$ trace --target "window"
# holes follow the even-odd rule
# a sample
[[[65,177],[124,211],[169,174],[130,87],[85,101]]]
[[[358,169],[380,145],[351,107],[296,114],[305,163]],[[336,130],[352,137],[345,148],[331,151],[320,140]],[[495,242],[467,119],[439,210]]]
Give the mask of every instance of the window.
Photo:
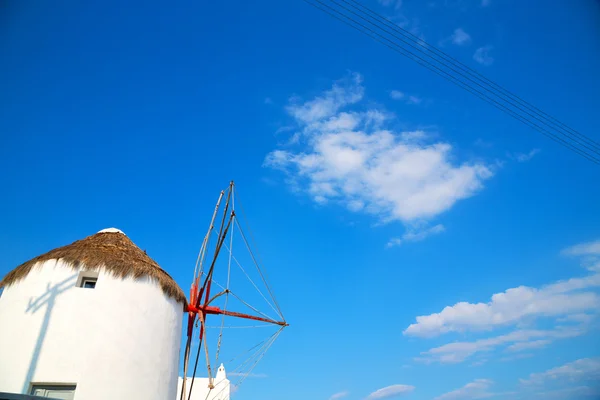
[[[98,272],[92,271],[81,271],[78,278],[77,283],[77,287],[82,288],[90,289],[94,289],[96,286],[98,278]]]
[[[82,284],[81,287],[84,288],[88,288],[92,289],[95,288],[97,280],[97,278],[85,278],[82,280]]]
[[[72,400],[74,396],[76,385],[41,385],[33,384],[32,387],[31,394],[35,396],[45,397],[50,398],[57,399]]]

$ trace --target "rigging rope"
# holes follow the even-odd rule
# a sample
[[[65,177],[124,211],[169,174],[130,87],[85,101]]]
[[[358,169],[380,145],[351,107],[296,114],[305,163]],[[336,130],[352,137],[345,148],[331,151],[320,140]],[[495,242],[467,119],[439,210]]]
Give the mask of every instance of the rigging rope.
[[[269,338],[266,338],[261,341],[248,349],[247,349],[240,353],[235,356],[229,360],[228,359],[227,364],[231,363],[232,362],[241,356],[248,353],[252,351],[256,348],[260,346],[265,343],[268,339]],[[234,370],[232,372],[236,370],[234,368]]]
[[[232,229],[230,236],[230,244],[229,248],[225,245],[227,250],[229,251],[228,265],[227,274],[227,284],[226,295],[225,299],[224,310],[227,310],[228,303],[230,290],[231,261],[232,257],[233,243],[234,229]],[[225,315],[222,315],[221,328],[219,333],[216,354],[215,361],[215,365],[219,364],[218,363],[221,345],[222,343],[223,329],[225,321]],[[236,211],[235,210],[235,194],[232,189],[232,210]],[[233,217],[235,220],[235,213]]]
[[[231,292],[229,293],[245,305],[254,311],[258,313],[262,316],[266,318],[271,320],[275,320],[275,319],[264,313],[260,311],[242,299],[233,292],[229,291]]]
[[[268,328],[272,327],[272,324],[267,324],[263,325],[259,325],[241,326],[224,326],[223,329],[242,329],[261,328]],[[207,326],[206,329],[221,329],[221,326]]]
[[[233,376],[235,374],[240,374],[240,377],[237,382],[232,386],[239,387],[254,369],[254,368],[263,357],[282,331],[284,327],[283,326],[267,339],[262,342],[264,342],[263,346],[250,357],[232,371],[230,372],[230,376]],[[251,366],[246,372],[236,372],[249,363],[253,359],[258,357]],[[220,395],[227,387],[226,385],[222,390],[215,394],[214,398]],[[213,389],[214,388],[210,388],[205,399],[206,400],[209,396]],[[217,383],[217,387],[221,382],[225,382],[223,381]]]
[[[257,291],[262,297],[265,301],[275,312],[279,317],[283,319],[283,317],[275,307],[273,306],[262,292],[248,274],[236,258],[233,255],[233,259],[241,270],[246,276],[247,278]]]
[[[267,281],[266,273],[263,273],[254,254],[251,250],[248,242],[237,218],[236,219],[236,223],[253,260],[257,268],[262,280],[266,287],[277,308],[279,316],[285,321],[282,311]],[[248,228],[250,238],[256,247],[256,242],[253,234],[247,217],[246,216],[242,203],[238,200],[242,216]],[[257,257],[260,258],[260,255],[257,250]]]
[[[254,369],[258,363],[264,356],[268,350],[279,336],[283,329],[283,327],[281,327],[277,332],[273,339],[271,341],[269,345],[251,367],[243,377],[237,384],[237,386],[241,385],[248,376]]]
[[[202,347],[202,343],[199,343],[195,361],[193,373],[188,396],[188,400],[192,399],[191,398],[191,395],[195,379],[197,368],[200,352]],[[185,391],[185,387],[183,384],[182,389],[182,396]],[[203,341],[201,337],[200,342]]]
[[[212,386],[213,379],[212,378],[212,373],[210,363],[210,359],[209,355],[208,346],[207,333],[205,327],[205,319],[203,313],[199,313],[201,324],[204,334],[204,344],[206,359],[206,364],[208,373],[209,385]]]
[[[276,312],[277,312],[279,317],[283,320],[285,319],[277,302],[267,282],[253,253],[251,249],[243,231],[237,219],[236,222],[248,250],[260,275],[262,280],[266,287],[277,308]]]

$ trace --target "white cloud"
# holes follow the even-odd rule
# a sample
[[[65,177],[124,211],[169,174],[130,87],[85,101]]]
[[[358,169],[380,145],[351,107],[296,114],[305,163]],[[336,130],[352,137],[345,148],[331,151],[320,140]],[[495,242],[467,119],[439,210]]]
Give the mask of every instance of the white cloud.
[[[423,100],[422,98],[415,95],[408,95],[398,90],[391,90],[390,93],[390,98],[394,100],[401,100],[405,103],[409,105],[417,105],[422,104]]]
[[[600,380],[600,358],[584,358],[566,364],[559,367],[553,368],[541,373],[534,373],[530,375],[528,379],[520,379],[521,383],[527,385],[542,385],[550,381],[555,382],[572,382],[577,381],[592,380],[596,381]]]
[[[347,391],[344,391],[336,393],[329,397],[329,400],[338,400],[348,396],[349,394],[349,392]]]
[[[578,256],[582,257],[582,262],[584,267],[591,271],[596,272],[600,272],[600,239],[595,241],[578,244],[565,249],[562,252],[563,255],[572,256]]]
[[[414,386],[399,384],[388,386],[377,390],[373,392],[366,397],[366,400],[386,399],[389,398],[407,394],[413,391],[415,388]]]
[[[300,102],[298,98],[291,98],[291,104],[287,106],[287,111],[300,122],[305,124],[325,119],[332,116],[341,108],[350,104],[356,103],[362,99],[364,93],[364,89],[362,85],[362,78],[360,74],[352,74],[351,76],[338,82],[334,83],[333,87],[322,95],[304,103]]]
[[[600,273],[595,272],[590,275],[558,281],[538,288],[520,286],[493,295],[488,303],[474,303],[462,302],[444,308],[441,312],[419,317],[404,331],[405,335],[424,337],[434,337],[449,332],[487,332],[509,326],[515,326],[521,328],[508,333],[471,341],[456,341],[423,352],[415,360],[427,363],[460,363],[478,354],[495,352],[501,350],[514,353],[546,347],[556,340],[575,337],[586,333],[589,324],[595,317],[600,304],[598,289],[600,285]],[[562,253],[582,256],[586,257],[598,251],[593,241],[565,249]],[[537,322],[554,322],[554,329],[534,329]],[[516,358],[513,356],[500,359],[504,361]],[[531,330],[522,328],[531,325]]]
[[[520,162],[525,162],[530,160],[536,155],[540,152],[540,149],[534,149],[527,153],[517,153],[515,156],[516,160]]]
[[[493,65],[494,59],[489,53],[493,50],[493,46],[489,45],[487,45],[482,47],[478,48],[474,54],[473,59],[480,64],[487,66]]]
[[[472,40],[471,39],[470,35],[461,28],[456,28],[450,38],[450,39],[453,44],[461,46],[470,44]]]
[[[600,286],[600,273],[582,278],[574,278],[544,286],[540,289],[524,286],[509,289],[501,293],[494,294],[488,303],[476,303],[460,302],[452,306],[445,307],[441,312],[417,317],[416,323],[412,324],[403,332],[407,335],[424,336],[435,336],[448,332],[482,331],[494,328],[518,323],[526,319],[533,319],[543,317],[560,317],[597,309],[600,305],[600,298],[595,292],[581,290]]]
[[[489,388],[493,385],[493,381],[486,379],[477,379],[472,382],[467,384],[461,388],[444,394],[435,398],[434,400],[446,400],[481,399],[491,397],[495,394],[489,392]]]
[[[470,342],[454,342],[437,347],[421,353],[421,357],[417,357],[415,360],[427,363],[435,362],[449,364],[462,362],[476,354],[486,352],[491,352],[503,346],[508,346],[506,349],[514,352],[534,347],[527,347],[527,344],[533,343],[532,338],[536,342],[543,340],[551,341],[557,339],[561,339],[578,336],[585,332],[581,327],[562,327],[552,330],[519,330],[506,334],[489,338],[481,339]]]
[[[432,227],[424,229],[411,229],[398,238],[391,238],[387,244],[388,248],[400,245],[406,242],[410,242],[421,241],[432,235],[436,235],[445,231],[445,226],[439,224]]]
[[[356,104],[363,99],[364,91],[361,75],[353,74],[350,79],[335,83],[331,89],[311,100],[301,103],[295,98],[286,110],[295,119],[302,131],[302,138],[296,150],[276,149],[266,156],[264,166],[284,171],[290,184],[299,191],[306,193],[318,204],[332,203],[339,204],[354,212],[361,212],[375,216],[383,222],[400,221],[406,223],[433,218],[449,209],[458,201],[472,196],[482,189],[484,181],[493,175],[492,167],[480,162],[456,163],[451,144],[441,141],[433,142],[424,132],[399,132],[382,127],[394,116],[376,108],[370,108],[364,111],[342,111],[343,107]]]
[[[405,96],[403,92],[397,90],[393,90],[391,91],[390,92],[390,97],[395,100],[399,100],[404,98]]]
[[[401,133],[400,136],[403,141],[409,142],[413,142],[422,141],[426,139],[427,139],[427,134],[422,130],[418,130],[414,131],[406,131]]]
[[[578,400],[588,399],[591,400],[597,400],[600,396],[600,390],[598,387],[594,388],[589,386],[576,386],[578,387],[573,387],[553,390],[540,392],[536,393],[537,398],[547,399]]]
[[[565,249],[561,252],[566,255],[579,256],[600,255],[600,239],[595,241],[589,242],[575,245]]]
[[[533,354],[531,353],[522,353],[518,354],[516,354],[509,356],[503,357],[498,361],[505,362],[524,359],[533,357]]]
[[[412,104],[416,105],[421,104],[423,100],[419,97],[412,95],[408,97],[407,104]]]
[[[546,346],[553,341],[546,339],[541,340],[537,340],[528,342],[519,342],[511,345],[507,347],[507,351],[512,351],[516,352],[525,350],[542,348]]]
[[[557,319],[557,322],[567,322],[567,323],[571,322],[575,322],[583,324],[587,324],[588,323],[594,318],[594,316],[589,314],[582,313],[580,314],[574,314],[563,317]]]

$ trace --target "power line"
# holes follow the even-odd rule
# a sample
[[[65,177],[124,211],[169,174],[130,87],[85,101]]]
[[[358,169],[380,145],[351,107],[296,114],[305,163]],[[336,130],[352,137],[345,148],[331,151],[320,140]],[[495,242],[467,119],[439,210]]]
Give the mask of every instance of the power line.
[[[508,97],[516,103],[545,118],[554,125],[562,128],[581,139],[583,141],[588,143],[597,150],[600,150],[600,144],[592,139],[569,127],[560,121],[527,102],[515,94],[485,77],[477,71],[463,64],[459,61],[430,44],[426,44],[428,50],[464,72],[471,77],[491,86],[493,91]],[[412,33],[400,27],[374,11],[355,0],[340,0],[340,1],[353,7],[364,9],[374,19],[383,23],[402,35],[416,41],[425,42]],[[480,86],[480,84],[468,78],[470,80]]]
[[[511,116],[592,162],[600,165],[600,144],[533,106],[524,100],[438,49],[354,0],[325,1],[319,0],[303,0],[312,6],[356,29],[382,44],[425,67]]]

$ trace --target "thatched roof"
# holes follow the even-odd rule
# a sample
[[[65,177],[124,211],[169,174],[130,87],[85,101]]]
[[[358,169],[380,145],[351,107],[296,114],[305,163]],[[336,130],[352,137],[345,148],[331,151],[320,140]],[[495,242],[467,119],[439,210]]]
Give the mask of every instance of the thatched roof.
[[[54,259],[63,261],[74,269],[82,267],[87,270],[97,270],[102,269],[119,278],[131,277],[136,278],[149,277],[155,280],[160,286],[165,294],[186,305],[186,298],[183,291],[173,279],[159,265],[137,246],[123,233],[115,229],[106,229],[69,245],[57,248],[24,263],[20,265],[6,275],[0,282],[0,288],[11,285],[26,277],[34,266],[40,267],[43,262]]]

